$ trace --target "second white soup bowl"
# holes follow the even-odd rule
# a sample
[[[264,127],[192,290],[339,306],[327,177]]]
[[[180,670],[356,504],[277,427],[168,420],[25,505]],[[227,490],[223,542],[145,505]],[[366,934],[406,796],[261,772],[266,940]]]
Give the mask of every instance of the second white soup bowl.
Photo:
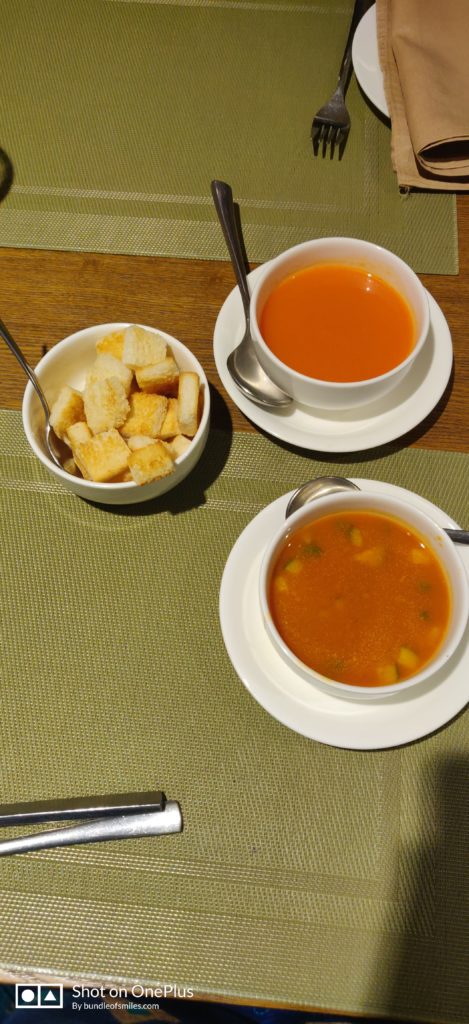
[[[259,598],[262,615],[270,639],[284,660],[296,674],[332,695],[354,700],[367,701],[396,695],[429,679],[452,658],[466,631],[469,613],[469,580],[456,546],[440,526],[424,512],[402,499],[370,491],[358,491],[345,493],[336,493],[313,500],[288,518],[270,540],[262,560],[259,583]],[[421,537],[435,553],[446,575],[451,595],[450,619],[443,641],[430,661],[413,675],[394,684],[371,686],[358,686],[334,680],[323,675],[308,666],[295,655],[286,643],[274,623],[269,604],[270,584],[276,560],[288,537],[298,529],[329,514],[359,510],[379,513],[398,519]]]

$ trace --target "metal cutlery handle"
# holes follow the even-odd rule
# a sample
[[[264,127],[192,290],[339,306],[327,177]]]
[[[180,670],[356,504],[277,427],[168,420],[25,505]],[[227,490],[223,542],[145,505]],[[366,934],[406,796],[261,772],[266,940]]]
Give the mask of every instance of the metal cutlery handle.
[[[246,274],[235,214],[232,190],[228,184],[219,180],[213,180],[211,184],[212,195],[215,207],[222,229],[228,250],[231,257],[238,287],[240,292],[246,319],[249,323],[250,311],[250,295],[247,283]]]
[[[0,319],[0,334],[12,353],[16,358],[34,387],[43,407],[45,414],[48,420],[50,412],[48,404],[37,377],[35,373],[26,360],[21,350],[11,335],[4,323]]]
[[[458,529],[452,528],[445,528],[444,532],[456,543],[465,544],[469,544],[469,530]]]
[[[164,810],[137,814],[128,814],[90,821],[60,829],[51,830],[11,839],[0,842],[0,856],[29,852],[35,850],[87,843],[168,834],[182,831],[182,817],[179,805],[176,801],[168,801]]]
[[[163,811],[165,803],[165,796],[160,790],[149,792],[135,792],[113,795],[92,796],[28,802],[0,806],[0,827],[44,822],[91,818],[100,818],[122,814],[140,813],[154,811]]]
[[[339,72],[338,84],[344,92],[346,89],[352,65],[352,45],[355,32],[358,25],[361,19],[371,5],[372,0],[356,0],[353,10],[346,44]]]

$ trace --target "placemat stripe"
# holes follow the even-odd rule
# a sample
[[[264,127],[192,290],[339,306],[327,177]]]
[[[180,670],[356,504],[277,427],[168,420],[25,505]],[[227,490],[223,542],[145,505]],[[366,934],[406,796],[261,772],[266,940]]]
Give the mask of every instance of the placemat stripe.
[[[352,5],[348,2],[288,3],[144,0],[80,0],[79,4],[54,0],[16,1],[0,0],[3,31],[0,40],[0,57],[4,71],[0,140],[14,167],[13,187],[0,208],[0,245],[226,259],[226,249],[211,202],[210,181],[216,177],[230,181],[242,211],[247,250],[251,261],[267,260],[286,247],[319,235],[349,235],[367,238],[393,249],[421,273],[457,273],[457,227],[454,195],[399,194],[390,158],[390,129],[370,107],[353,79],[347,97],[353,125],[342,161],[314,157],[310,137],[312,116],[334,88]]]

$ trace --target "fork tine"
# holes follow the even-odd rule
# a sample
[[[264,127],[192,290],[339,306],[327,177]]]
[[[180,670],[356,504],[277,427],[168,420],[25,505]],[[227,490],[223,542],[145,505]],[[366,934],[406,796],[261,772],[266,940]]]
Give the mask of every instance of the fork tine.
[[[344,152],[348,137],[349,129],[345,128],[340,130],[340,136],[338,142],[338,156],[339,160],[341,160]]]
[[[332,160],[337,149],[339,161],[342,157],[349,133],[349,126],[345,125],[337,125],[332,122],[322,121],[319,122],[315,117],[312,124],[311,135],[314,154],[317,155],[321,149],[323,158],[328,154]]]
[[[322,125],[315,121],[313,121],[312,128],[312,141],[314,154],[318,155],[320,140],[322,129]]]
[[[336,127],[336,128],[331,130],[330,143],[330,159],[333,159],[334,153],[338,138],[340,134],[340,128]]]
[[[322,139],[322,153],[324,159],[327,151],[327,147],[329,142],[332,129],[332,126],[328,123],[325,127],[324,133]]]

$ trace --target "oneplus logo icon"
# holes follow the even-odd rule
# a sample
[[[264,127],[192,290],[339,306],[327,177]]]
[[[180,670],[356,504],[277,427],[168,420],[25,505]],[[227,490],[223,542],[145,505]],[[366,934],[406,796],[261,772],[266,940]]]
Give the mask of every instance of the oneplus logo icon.
[[[45,985],[43,984],[15,984],[15,1008],[42,1009],[59,1009],[63,1008],[63,984],[57,984]]]

